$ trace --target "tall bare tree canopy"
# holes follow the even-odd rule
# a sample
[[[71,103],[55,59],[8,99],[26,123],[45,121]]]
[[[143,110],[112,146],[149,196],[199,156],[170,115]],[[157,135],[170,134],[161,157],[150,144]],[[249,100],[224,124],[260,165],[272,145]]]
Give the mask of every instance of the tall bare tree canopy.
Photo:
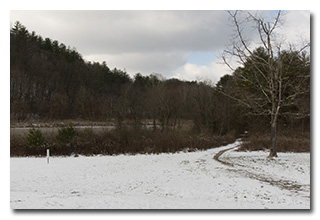
[[[269,115],[270,119],[270,124],[271,140],[269,157],[277,157],[277,128],[279,115],[284,114],[291,114],[297,117],[309,117],[309,112],[305,111],[292,111],[293,108],[299,108],[298,101],[303,98],[308,98],[310,91],[309,85],[310,75],[310,60],[305,51],[310,47],[309,42],[298,49],[294,49],[292,45],[284,49],[283,40],[276,34],[276,30],[281,26],[281,18],[282,12],[279,10],[275,17],[271,20],[257,14],[252,14],[251,12],[233,11],[229,11],[230,19],[234,27],[234,35],[232,41],[231,46],[224,51],[223,59],[230,68],[233,68],[229,58],[236,58],[239,68],[235,69],[233,74],[235,83],[233,93],[227,93],[221,90],[218,91],[231,98],[247,108],[250,114],[257,115]],[[245,35],[244,29],[249,26],[253,27],[252,35],[259,40],[254,42]],[[299,64],[302,69],[296,68]]]

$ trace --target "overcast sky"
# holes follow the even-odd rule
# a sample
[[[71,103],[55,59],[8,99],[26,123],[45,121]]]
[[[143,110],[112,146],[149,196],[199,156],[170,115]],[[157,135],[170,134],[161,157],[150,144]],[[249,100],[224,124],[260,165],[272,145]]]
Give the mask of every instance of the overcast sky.
[[[221,76],[231,72],[221,61],[219,56],[230,42],[232,32],[232,28],[227,11],[41,11],[37,11],[11,11],[10,16],[11,25],[16,21],[20,21],[30,31],[34,31],[44,37],[49,37],[75,49],[88,61],[106,61],[109,67],[125,69],[131,76],[139,72],[146,76],[152,73],[158,73],[168,78],[174,77],[186,80],[210,80],[216,83]],[[306,40],[310,40],[310,16],[309,11],[287,11],[283,17],[283,26],[277,31],[283,35],[286,43],[299,44]],[[273,11],[265,11],[265,15],[274,15]]]

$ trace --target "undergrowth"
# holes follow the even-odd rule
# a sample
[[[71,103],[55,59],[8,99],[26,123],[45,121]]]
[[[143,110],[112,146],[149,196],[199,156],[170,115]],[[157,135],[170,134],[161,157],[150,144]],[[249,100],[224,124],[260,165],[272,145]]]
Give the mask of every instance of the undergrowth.
[[[288,132],[280,134],[277,137],[277,151],[280,152],[310,152],[310,133],[308,132]],[[249,151],[262,150],[270,149],[271,139],[270,135],[265,134],[253,133],[255,134],[250,134],[242,139],[243,141],[241,145],[240,151],[249,150]]]
[[[16,135],[17,136],[11,135],[11,147],[10,156],[45,156],[45,149],[49,148],[52,156],[65,156],[82,154],[80,155],[95,155],[99,154],[106,155],[131,154],[146,153],[151,154],[166,153],[171,152],[204,150],[210,148],[219,147],[233,142],[237,139],[234,134],[225,135],[223,136],[204,134],[193,134],[176,130],[162,131],[164,130],[130,129],[126,129],[98,132],[93,132],[92,129],[76,130],[68,128],[69,129],[60,129],[57,135],[48,134],[44,134],[45,142],[45,146],[34,147],[32,152],[28,151],[27,143],[25,137]]]

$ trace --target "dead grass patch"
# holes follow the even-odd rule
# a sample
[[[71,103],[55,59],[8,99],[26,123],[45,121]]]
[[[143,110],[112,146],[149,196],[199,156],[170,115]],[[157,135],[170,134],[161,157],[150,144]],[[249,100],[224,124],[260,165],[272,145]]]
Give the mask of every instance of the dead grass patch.
[[[278,135],[277,143],[278,143],[277,147],[277,151],[280,152],[310,152],[310,133],[308,132],[301,133],[291,132],[287,132],[289,133],[285,133]],[[262,150],[269,149],[270,147],[271,139],[270,135],[260,134],[250,134],[250,135],[244,138],[243,139],[240,150],[251,150],[249,151]]]
[[[206,134],[198,135],[191,134],[187,132],[176,130],[160,130],[132,129],[129,128],[125,129],[100,132],[93,132],[92,129],[86,129],[77,132],[71,142],[58,142],[54,134],[44,134],[45,141],[45,145],[29,149],[27,145],[25,136],[12,135],[10,140],[11,144],[10,156],[45,156],[45,149],[49,148],[52,155],[61,156],[66,156],[74,154],[89,155],[95,155],[99,154],[106,155],[129,154],[147,153],[152,154],[185,151],[185,152],[190,151],[202,150],[217,147],[231,143],[235,141],[236,137],[232,134],[220,136]]]

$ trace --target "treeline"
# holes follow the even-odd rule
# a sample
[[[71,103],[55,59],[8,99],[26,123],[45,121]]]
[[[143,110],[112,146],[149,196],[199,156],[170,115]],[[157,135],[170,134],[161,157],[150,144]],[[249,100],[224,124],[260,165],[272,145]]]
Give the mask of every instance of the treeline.
[[[245,90],[261,95],[259,90],[250,81],[246,81],[248,75],[255,77],[252,66],[249,59],[246,66],[239,68],[231,75],[226,75],[215,85],[209,83],[192,81],[183,81],[176,79],[164,79],[161,75],[155,74],[144,76],[138,73],[132,78],[123,70],[109,68],[106,63],[86,62],[75,48],[71,48],[57,41],[42,37],[34,32],[30,32],[18,21],[11,29],[10,34],[10,106],[11,120],[18,121],[29,119],[46,119],[50,120],[71,119],[78,119],[104,121],[114,119],[119,127],[123,126],[125,121],[130,121],[139,126],[144,119],[148,119],[153,122],[154,128],[159,126],[163,129],[180,128],[182,120],[192,120],[194,125],[194,131],[200,132],[207,131],[221,135],[231,131],[242,132],[250,128],[268,129],[268,114],[256,114],[243,105],[239,101]],[[280,126],[294,129],[309,130],[310,111],[310,93],[306,92],[303,94],[294,96],[290,105],[284,107],[283,113],[280,117]],[[286,77],[296,83],[305,83],[306,91],[310,91],[310,82],[296,77],[295,74],[310,75],[310,67],[309,56],[297,56],[293,66],[283,67],[288,69]],[[263,58],[266,54],[261,47],[255,51]],[[287,88],[287,96],[291,95],[295,87],[292,85],[291,91]],[[286,51],[283,53],[296,53]]]
[[[76,50],[66,46],[58,41],[47,38],[43,39],[40,35],[36,35],[35,32],[29,33],[24,26],[17,22],[10,32],[10,79],[11,117],[15,120],[23,120],[27,118],[44,118],[53,119],[76,118],[86,118],[90,119],[97,118],[106,118],[110,117],[110,109],[104,107],[115,105],[116,99],[122,95],[123,88],[127,85],[132,84],[132,81],[126,72],[116,69],[110,70],[105,63],[100,64],[98,63],[85,62],[81,56]]]
[[[164,79],[161,75],[155,74],[144,76],[138,73],[132,78],[123,70],[109,68],[106,63],[86,62],[76,50],[66,46],[62,43],[29,32],[21,23],[17,22],[12,28],[10,34],[11,43],[10,48],[10,67],[10,88],[11,120],[42,119],[74,119],[97,120],[103,121],[112,119],[116,119],[117,125],[121,126],[125,120],[130,120],[138,124],[143,119],[150,119],[156,127],[159,123],[162,128],[179,127],[181,119],[193,120],[196,129],[200,131],[203,127],[223,133],[235,127],[233,117],[235,110],[231,108],[231,101],[214,92],[212,86],[206,83],[188,82],[175,79]]]

